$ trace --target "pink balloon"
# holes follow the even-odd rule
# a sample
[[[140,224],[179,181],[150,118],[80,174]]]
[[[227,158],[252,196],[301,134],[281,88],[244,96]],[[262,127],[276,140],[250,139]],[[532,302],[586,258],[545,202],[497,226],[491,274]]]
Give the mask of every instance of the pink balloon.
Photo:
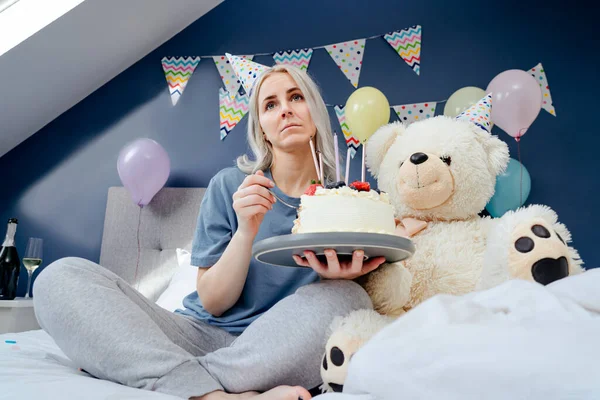
[[[497,75],[489,84],[486,91],[488,93],[492,92],[492,111],[491,116],[492,122],[518,141],[525,133],[530,126],[537,117],[540,111],[542,102],[542,93],[538,82],[528,73],[522,70],[514,69],[505,71]]]
[[[139,206],[144,206],[148,204],[154,196],[165,184],[170,173],[170,160],[168,155],[161,145],[155,141],[147,138],[142,138],[129,143],[122,148],[118,157],[117,168],[119,176],[125,188],[130,192],[133,202]]]

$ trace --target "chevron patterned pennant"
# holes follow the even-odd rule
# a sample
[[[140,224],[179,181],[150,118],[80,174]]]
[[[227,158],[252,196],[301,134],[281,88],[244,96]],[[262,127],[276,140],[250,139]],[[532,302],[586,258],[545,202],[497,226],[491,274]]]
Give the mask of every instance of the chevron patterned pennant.
[[[240,95],[238,92],[233,99],[229,93],[222,88],[219,88],[219,100],[220,122],[220,139],[223,140],[248,112],[249,106],[249,99],[247,95]]]
[[[326,50],[333,60],[355,88],[358,87],[358,83],[361,70],[365,47],[366,39],[359,39],[350,41],[333,44],[324,46]]]
[[[237,77],[225,54],[221,56],[213,56],[213,60],[222,80],[226,90],[231,97],[233,99],[237,93],[240,88],[241,84]],[[238,57],[250,60],[253,60],[254,55],[243,55]]]
[[[313,53],[313,49],[309,49],[298,50],[300,49],[293,50],[283,51],[276,52],[273,56],[276,64],[286,64],[295,66],[305,71],[307,70]]]
[[[542,108],[551,114],[556,116],[555,108],[552,103],[552,98],[551,96],[547,79],[544,69],[541,63],[539,63],[533,68],[528,71],[537,81],[539,83],[542,94]]]
[[[428,118],[433,117],[435,113],[437,102],[427,102],[425,103],[420,103],[392,106],[398,117],[406,126],[414,122]]]
[[[391,32],[384,35],[384,38],[390,45],[413,70],[418,76],[420,73],[420,64],[421,38],[422,30],[420,25],[416,25],[409,28],[398,31]]]
[[[346,121],[345,113],[344,108],[346,106],[335,105],[334,108],[341,128],[344,135],[347,147],[350,148],[351,159],[352,157],[353,159],[360,145],[360,141],[353,135]]]
[[[164,57],[161,61],[163,69],[169,88],[172,104],[174,107],[183,93],[188,82],[201,59],[200,57]]]

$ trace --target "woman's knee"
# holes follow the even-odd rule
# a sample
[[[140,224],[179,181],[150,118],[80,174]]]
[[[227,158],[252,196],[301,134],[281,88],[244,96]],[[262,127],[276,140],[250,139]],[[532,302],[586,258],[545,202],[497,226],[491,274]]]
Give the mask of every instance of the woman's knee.
[[[72,285],[79,286],[85,279],[84,271],[90,271],[94,269],[94,266],[99,267],[98,265],[86,259],[74,257],[67,257],[55,261],[43,269],[36,278],[33,287],[33,292],[34,304],[36,300],[40,303],[46,302],[53,294],[63,291]]]
[[[357,283],[351,280],[341,280],[325,280],[304,286],[298,289],[297,294],[310,298],[322,305],[330,305],[339,310],[340,312],[345,313],[355,310],[369,308],[373,307],[370,297],[364,289]]]

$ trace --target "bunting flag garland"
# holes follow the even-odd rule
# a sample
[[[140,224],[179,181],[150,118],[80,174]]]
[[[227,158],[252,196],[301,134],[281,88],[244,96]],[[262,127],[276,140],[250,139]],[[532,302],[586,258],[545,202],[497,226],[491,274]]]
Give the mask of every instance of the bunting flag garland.
[[[546,75],[543,67],[541,63],[539,63],[533,68],[528,71],[535,78],[539,84],[542,92],[542,108],[551,114],[556,116],[555,109],[553,105],[548,83]]]
[[[234,98],[239,89],[241,84],[237,77],[225,54],[221,56],[212,56],[216,67],[220,75],[226,90],[228,92],[232,99]],[[238,57],[250,60],[253,60],[254,55],[243,55]]]
[[[358,87],[358,83],[364,54],[366,38],[356,40],[338,43],[324,46],[327,51],[334,61],[349,80],[354,87]]]
[[[360,141],[353,135],[346,121],[344,106],[335,105],[334,108],[342,131],[345,138],[346,144],[350,150],[351,158],[354,158],[358,149],[360,145]]]
[[[406,126],[414,122],[428,118],[433,117],[435,113],[437,102],[427,102],[425,103],[420,103],[400,105],[392,106],[398,117]]]
[[[220,139],[223,140],[229,133],[246,114],[249,108],[249,99],[247,95],[242,95],[236,92],[235,98],[231,97],[229,93],[222,88],[219,88],[219,95],[220,127]]]
[[[295,66],[305,71],[307,70],[312,56],[313,49],[309,49],[297,50],[280,51],[274,54],[273,57],[277,65],[278,64],[286,64]]]
[[[387,33],[384,37],[391,47],[395,49],[400,56],[413,70],[418,75],[420,75],[420,63],[421,41],[421,34],[422,30],[420,25],[416,25],[409,28],[398,31]]]
[[[200,57],[164,57],[161,61],[163,69],[169,88],[172,104],[174,107],[183,93],[189,80],[200,61]]]
[[[293,65],[304,71],[312,68],[312,56],[315,50],[321,49],[325,50],[354,88],[358,88],[365,48],[367,40],[383,38],[396,52],[405,63],[419,76],[422,35],[422,25],[414,25],[407,28],[369,37],[309,48],[291,49],[273,52],[237,56],[229,53],[217,56],[206,56],[162,57],[161,63],[169,89],[172,105],[177,104],[202,58],[212,58],[223,83],[223,87],[219,89],[220,139],[224,140],[249,111],[249,97],[253,86],[262,73],[273,67],[260,64],[253,61],[256,56],[272,56],[275,65]],[[438,99],[434,101],[390,106],[405,125],[435,116],[437,105],[449,101]],[[542,108],[555,117],[556,114],[545,70],[541,62],[527,71],[539,84],[542,97]],[[354,158],[361,143],[351,130],[346,120],[344,105],[325,104],[329,107],[333,107],[345,139],[350,158]],[[468,118],[488,131],[492,125],[484,111],[485,107],[491,106],[491,99],[488,95],[476,109],[470,109],[468,113],[461,114],[461,118]]]

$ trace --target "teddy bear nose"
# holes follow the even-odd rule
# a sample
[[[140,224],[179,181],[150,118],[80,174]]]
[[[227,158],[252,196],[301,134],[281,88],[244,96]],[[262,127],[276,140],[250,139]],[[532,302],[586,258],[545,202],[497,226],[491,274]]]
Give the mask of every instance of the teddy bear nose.
[[[419,152],[411,155],[410,159],[411,163],[415,164],[416,165],[420,164],[424,162],[428,159],[428,156],[426,154]]]

